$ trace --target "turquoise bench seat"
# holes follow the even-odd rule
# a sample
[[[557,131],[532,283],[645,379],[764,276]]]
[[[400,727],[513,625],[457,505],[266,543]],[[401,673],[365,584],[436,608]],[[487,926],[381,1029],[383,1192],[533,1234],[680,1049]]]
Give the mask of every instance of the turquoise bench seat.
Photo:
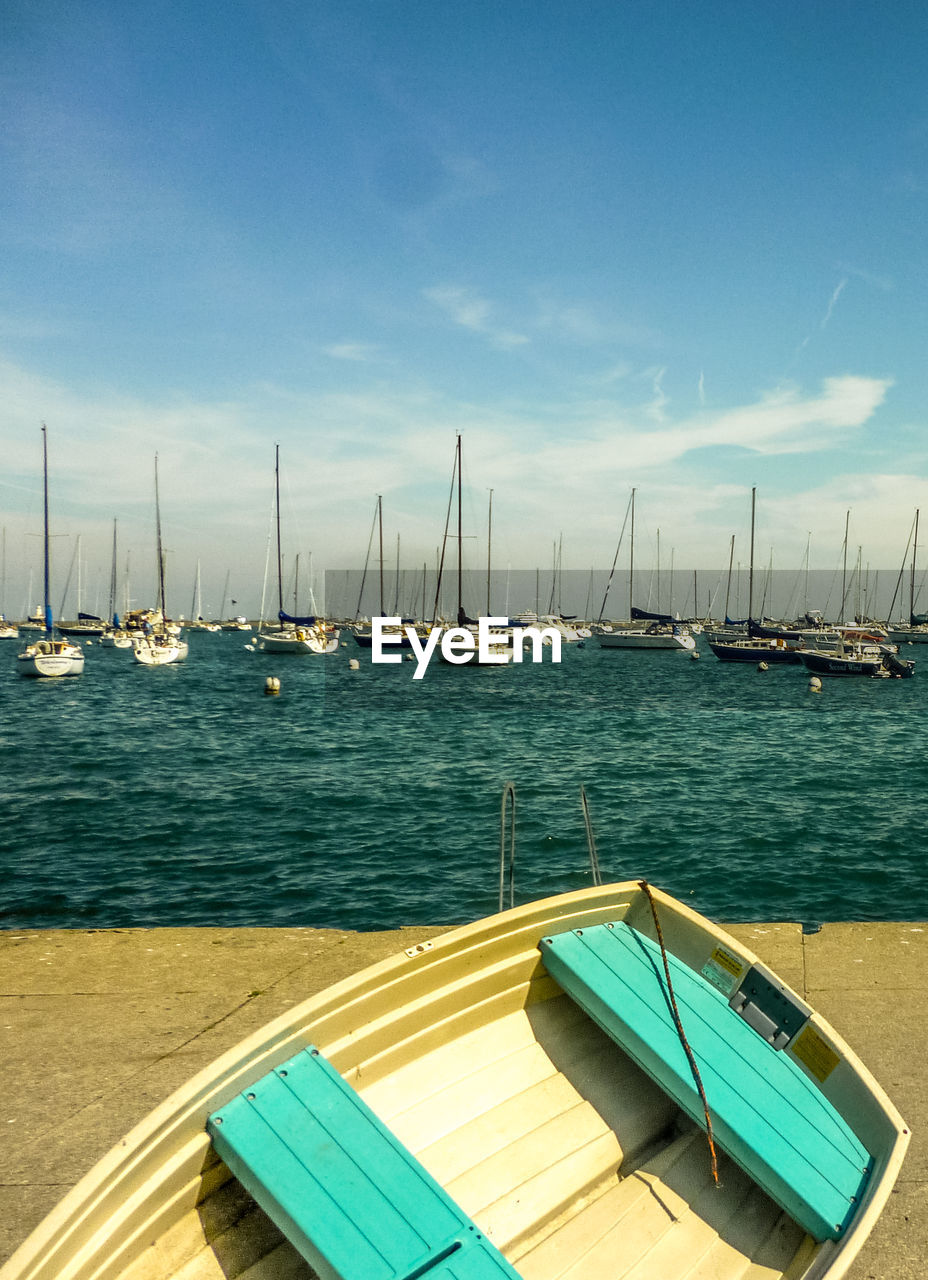
[[[838,1239],[855,1212],[868,1177],[871,1157],[843,1119],[791,1057],[766,1042],[729,1004],[725,996],[686,965],[669,956],[671,975],[683,1029],[696,1059],[707,1098],[715,1141],[783,1208],[817,1240]],[[622,921],[548,937],[539,944],[550,976],[704,1129],[704,1109],[669,1006],[660,947]]]
[[[453,1201],[317,1050],[309,1047],[274,1070],[211,1116],[206,1124],[217,1153],[273,1221],[324,1280],[516,1280],[517,1273]]]

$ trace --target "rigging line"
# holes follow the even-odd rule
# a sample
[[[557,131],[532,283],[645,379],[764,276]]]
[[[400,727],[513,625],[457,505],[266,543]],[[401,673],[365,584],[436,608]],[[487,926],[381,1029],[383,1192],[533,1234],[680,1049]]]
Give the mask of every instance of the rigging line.
[[[506,856],[506,816],[507,800],[510,804],[509,843],[509,906],[514,907],[515,818],[516,805],[514,784],[510,781],[504,785],[502,796],[500,816],[500,872],[499,895],[499,911],[504,911]]]
[[[585,787],[581,783],[581,800],[586,830],[591,865],[592,879],[594,886],[599,886],[603,884],[598,858],[587,797]]]
[[[703,1106],[706,1125],[706,1133],[710,1154],[712,1175],[716,1188],[720,1186],[717,1155],[713,1135],[711,1118],[703,1084],[696,1060],[683,1028],[673,988],[667,953],[655,902],[647,880],[640,880],[639,886],[645,894],[649,903],[661,952],[669,1000],[677,1032],[688,1061]]]
[[[361,607],[368,570],[374,534],[377,524],[378,513],[380,509],[381,499],[381,495],[378,495],[373,517],[365,561],[361,581],[355,617],[356,623],[361,615]]]
[[[599,613],[598,621],[602,622],[605,610],[606,602],[616,569],[618,558],[620,552],[632,501],[633,489],[627,506],[616,549],[612,566],[606,586],[602,604]]]

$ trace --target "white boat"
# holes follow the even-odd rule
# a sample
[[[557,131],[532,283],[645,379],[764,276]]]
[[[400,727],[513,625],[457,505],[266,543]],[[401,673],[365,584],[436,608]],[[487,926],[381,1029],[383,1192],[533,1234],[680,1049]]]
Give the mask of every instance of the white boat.
[[[165,599],[164,554],[162,543],[158,478],[158,457],[156,453],[154,465],[156,523],[156,535],[158,566],[159,598],[160,608],[156,611],[144,611],[140,614],[141,622],[141,634],[133,627],[130,632],[134,659],[142,665],[159,666],[176,663],[187,659],[189,646],[182,636],[181,625],[167,618]]]
[[[38,677],[61,677],[82,675],[84,668],[84,655],[80,646],[67,639],[50,636],[31,642],[17,657],[17,669],[20,675]]]
[[[314,616],[300,616],[288,614],[283,607],[283,579],[280,516],[279,444],[275,448],[275,506],[277,541],[278,594],[278,627],[275,631],[259,629],[258,640],[260,649],[268,653],[299,655],[317,655],[333,653],[339,648],[339,629]]]
[[[647,628],[618,628],[609,633],[598,634],[598,640],[601,647],[608,648],[667,650],[672,649],[694,650],[697,642],[687,628],[675,625],[654,624]]]
[[[84,654],[79,645],[54,635],[52,611],[50,601],[50,556],[47,442],[47,429],[44,422],[42,426],[43,448],[43,509],[44,531],[44,637],[29,643],[23,651],[17,655],[17,670],[23,676],[55,678],[82,675],[84,667]]]
[[[317,621],[300,625],[283,626],[277,631],[264,632],[260,633],[260,648],[269,653],[306,654],[323,654],[335,652],[339,645],[339,633],[337,629],[328,627]]]
[[[143,665],[158,666],[180,662],[187,658],[189,650],[188,642],[169,633],[153,632],[148,635],[132,638],[130,642],[135,660]]]
[[[17,638],[19,634],[18,627],[1,616],[0,617],[0,639],[6,639]]]
[[[516,908],[419,944],[299,1004],[228,1052],[152,1112],[85,1176],[0,1270],[0,1280],[309,1280],[685,1280],[837,1280],[845,1275],[888,1200],[909,1142],[909,1130],[879,1085],[836,1031],[738,941],[688,907],[638,881],[589,889]]]
[[[99,644],[105,648],[111,648],[132,649],[132,637],[123,628],[110,628],[100,637]]]

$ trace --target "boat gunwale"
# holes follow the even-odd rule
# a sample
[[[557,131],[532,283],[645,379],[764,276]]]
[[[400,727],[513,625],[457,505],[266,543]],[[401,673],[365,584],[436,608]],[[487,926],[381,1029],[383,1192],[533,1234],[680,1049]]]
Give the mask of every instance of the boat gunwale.
[[[84,1278],[108,1274],[101,1259],[107,1223],[117,1219],[124,1229],[129,1219],[120,1211],[134,1189],[156,1184],[158,1171],[182,1150],[209,1152],[206,1117],[251,1083],[312,1042],[329,1056],[338,1070],[353,1070],[341,1061],[348,1046],[372,1052],[383,1029],[365,1021],[337,1037],[317,1034],[326,1017],[346,1020],[367,1001],[433,974],[471,954],[472,966],[466,968],[463,986],[472,985],[487,968],[487,952],[498,953],[489,964],[526,957],[525,991],[530,991],[534,974],[556,985],[546,972],[536,943],[547,933],[587,927],[632,915],[635,927],[653,936],[648,902],[637,881],[627,881],[550,897],[457,927],[367,967],[310,996],[225,1051],[152,1110],[91,1167],[0,1268],[0,1280],[55,1280],[63,1274]],[[814,1012],[809,1022],[840,1057],[846,1073],[870,1105],[870,1124],[896,1134],[875,1157],[873,1172],[855,1218],[833,1250],[823,1245],[801,1279],[842,1276],[884,1207],[910,1140],[907,1127],[878,1082],[826,1020]],[[731,951],[748,967],[759,962],[756,955],[722,928],[656,888],[650,888],[669,937],[679,925],[686,935],[707,936]],[[56,1262],[78,1234],[89,1257],[87,1266],[66,1274]],[[432,981],[423,990],[441,993],[444,984]],[[386,1027],[398,1020],[396,1014],[381,1020]],[[355,1064],[372,1060],[356,1053]]]

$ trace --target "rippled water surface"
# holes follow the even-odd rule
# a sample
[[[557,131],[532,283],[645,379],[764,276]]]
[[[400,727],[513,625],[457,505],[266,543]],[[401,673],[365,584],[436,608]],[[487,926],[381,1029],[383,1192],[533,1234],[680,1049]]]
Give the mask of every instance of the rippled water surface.
[[[928,765],[921,741],[928,667],[912,681],[837,679],[811,694],[805,669],[721,665],[702,643],[703,656],[565,647],[562,664],[473,670],[432,663],[423,681],[412,681],[413,665],[376,666],[350,642],[329,658],[288,658],[247,651],[242,633],[194,633],[185,665],[143,669],[124,651],[88,648],[84,677],[59,681],[25,680],[13,670],[17,641],[0,642],[0,768],[2,772],[0,927],[106,927],[140,925],[298,925],[369,929],[463,921],[494,911],[498,902],[501,793],[511,779],[517,795],[515,882],[517,901],[589,884],[590,863],[579,793],[585,785],[604,879],[644,876],[720,920],[928,919],[928,888],[923,841]],[[263,696],[267,674],[281,677],[280,697]]]

